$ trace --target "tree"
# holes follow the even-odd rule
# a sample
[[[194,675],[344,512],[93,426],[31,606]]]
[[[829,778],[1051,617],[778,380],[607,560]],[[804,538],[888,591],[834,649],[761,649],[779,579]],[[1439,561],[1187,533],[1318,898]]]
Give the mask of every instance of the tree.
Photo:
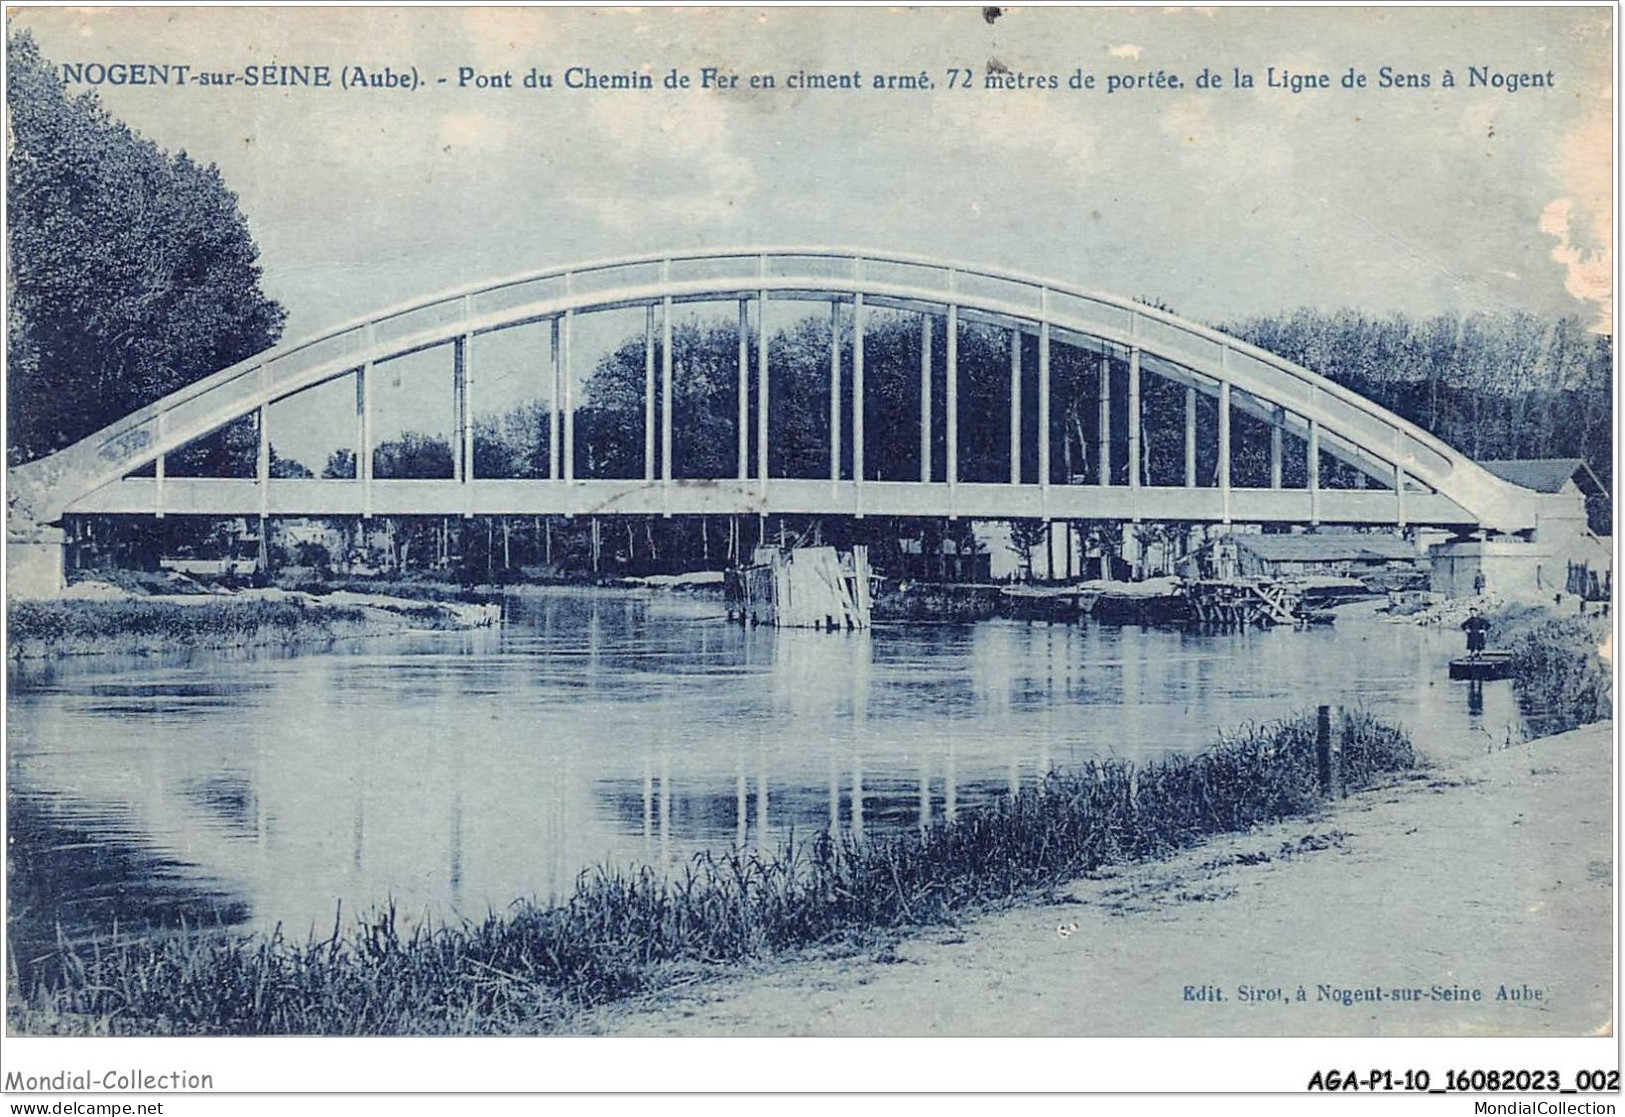
[[[214,165],[200,166],[183,151],[171,156],[108,115],[93,92],[72,97],[28,32],[7,38],[10,149],[7,165],[10,264],[8,428],[11,462],[27,461],[73,443],[121,415],[272,345],[281,334],[286,312],[261,292],[258,253],[236,201]]]
[[[283,479],[310,479],[316,475],[306,466],[295,459],[284,457],[277,453],[274,446],[269,449],[269,477]]]
[[[1045,521],[1035,518],[1023,518],[1009,521],[1009,549],[1015,553],[1022,566],[1023,580],[1032,581],[1034,577],[1033,560],[1034,552],[1045,546],[1049,536],[1049,527]]]
[[[358,478],[356,453],[348,448],[339,448],[330,453],[321,475],[325,479],[354,479]]]
[[[374,476],[380,480],[399,479],[448,479],[454,476],[455,462],[452,445],[442,437],[407,430],[398,439],[382,442],[374,450]]]

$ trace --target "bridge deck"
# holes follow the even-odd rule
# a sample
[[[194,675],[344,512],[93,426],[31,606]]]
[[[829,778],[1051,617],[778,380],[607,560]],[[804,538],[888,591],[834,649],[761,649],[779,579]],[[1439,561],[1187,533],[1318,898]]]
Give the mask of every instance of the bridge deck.
[[[393,480],[369,482],[275,478],[262,486],[254,480],[179,478],[129,478],[103,487],[76,501],[68,511],[86,513],[318,516],[377,515],[780,514],[920,516],[961,516],[969,518],[1132,519],[1267,523],[1426,524],[1449,526],[1470,524],[1474,518],[1445,496],[1419,491],[1365,490],[1231,488],[1228,493],[1213,487],[1152,487],[869,481],[864,482],[792,479],[704,481],[586,480]]]

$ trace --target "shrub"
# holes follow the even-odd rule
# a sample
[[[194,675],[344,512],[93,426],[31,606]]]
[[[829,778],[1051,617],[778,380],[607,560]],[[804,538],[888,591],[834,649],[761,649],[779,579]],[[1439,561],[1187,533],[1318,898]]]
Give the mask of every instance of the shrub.
[[[1514,685],[1520,704],[1542,733],[1557,733],[1612,717],[1612,666],[1603,660],[1599,649],[1608,632],[1601,619],[1556,615],[1544,609],[1510,606],[1489,617],[1497,644],[1511,653]]]

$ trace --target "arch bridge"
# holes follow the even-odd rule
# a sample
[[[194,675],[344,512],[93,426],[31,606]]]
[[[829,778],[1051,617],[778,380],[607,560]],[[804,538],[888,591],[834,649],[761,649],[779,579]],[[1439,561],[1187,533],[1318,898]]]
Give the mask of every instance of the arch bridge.
[[[927,258],[844,249],[801,247],[665,253],[557,267],[460,289],[391,308],[261,353],[158,400],[56,454],[10,470],[11,532],[56,523],[67,513],[298,516],[768,513],[1375,525],[1429,525],[1519,533],[1537,527],[1542,496],[1502,480],[1424,430],[1326,378],[1247,343],[1156,308],[1046,279]],[[643,448],[641,476],[619,478],[576,477],[575,337],[585,314],[627,308],[644,311]],[[739,319],[736,468],[731,476],[696,479],[673,477],[674,308],[687,303],[735,303]],[[547,328],[533,367],[548,390],[549,469],[542,479],[484,478],[475,471],[473,407],[480,390],[475,338],[538,322]],[[781,301],[826,304],[830,316],[828,477],[768,476],[773,440],[767,306]],[[375,477],[372,389],[382,362],[445,346],[452,352],[454,402],[451,476],[439,481]],[[919,477],[879,479],[866,470],[865,325],[875,309],[917,316],[922,323]],[[1009,467],[1003,481],[961,480],[959,323],[991,324],[1009,335]],[[274,477],[265,414],[271,404],[339,378],[354,375],[354,478]],[[1070,346],[1098,365],[1098,469],[1058,481],[1053,466],[1051,355]],[[165,456],[230,422],[258,415],[257,476],[236,479],[165,476]],[[1177,484],[1148,484],[1141,381],[1162,377],[1183,389],[1183,469]],[[1232,484],[1232,413],[1263,421],[1270,430],[1270,484],[1253,488]],[[1211,476],[1198,480],[1198,400],[1203,396],[1217,403],[1216,464]],[[1329,455],[1378,487],[1331,488],[1322,484],[1320,462]],[[1303,484],[1283,484],[1283,445],[1288,438],[1305,443]],[[945,418],[946,456],[931,454],[934,406]],[[932,365],[932,328],[944,322],[942,364]],[[1112,469],[1113,441],[1126,444],[1127,471]],[[1126,399],[1112,400],[1113,382],[1126,386]]]

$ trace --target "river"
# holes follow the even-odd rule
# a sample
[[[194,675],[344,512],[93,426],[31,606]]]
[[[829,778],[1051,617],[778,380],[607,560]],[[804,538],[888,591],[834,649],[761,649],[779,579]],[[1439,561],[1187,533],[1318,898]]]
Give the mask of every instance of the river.
[[[1139,758],[1208,746],[1219,732],[1326,703],[1358,704],[1409,727],[1422,754],[1441,760],[1499,746],[1526,733],[1508,684],[1449,683],[1444,669],[1462,634],[1388,622],[1355,605],[1331,627],[1229,633],[998,621],[961,625],[883,625],[868,633],[748,630],[726,623],[717,601],[621,591],[525,590],[508,596],[501,630],[414,634],[299,651],[195,652],[143,658],[94,657],[9,667],[9,792],[12,934],[27,950],[111,925],[224,924],[304,936],[392,903],[404,917],[480,917],[521,897],[561,898],[587,865],[640,863],[671,868],[705,847],[775,847],[792,833],[808,838],[828,826],[867,834],[955,816],[988,796],[1032,783],[1050,769],[1102,754]]]

